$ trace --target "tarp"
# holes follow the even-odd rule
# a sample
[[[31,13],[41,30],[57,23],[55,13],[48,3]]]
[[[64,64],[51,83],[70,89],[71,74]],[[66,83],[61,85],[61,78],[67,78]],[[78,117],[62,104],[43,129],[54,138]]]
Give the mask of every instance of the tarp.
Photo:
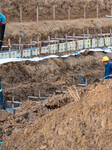
[[[112,48],[110,45],[107,49],[107,47],[98,48],[92,49],[87,50],[89,49],[85,49],[80,51],[76,51],[69,54],[60,56],[61,55],[51,55],[43,57],[39,57],[29,58],[12,58],[0,59],[0,64],[3,64],[13,62],[29,61],[35,62],[40,61],[51,58],[60,58],[58,57],[65,58],[71,56],[79,55],[80,54],[85,52],[86,51],[100,52],[111,53],[112,53]]]

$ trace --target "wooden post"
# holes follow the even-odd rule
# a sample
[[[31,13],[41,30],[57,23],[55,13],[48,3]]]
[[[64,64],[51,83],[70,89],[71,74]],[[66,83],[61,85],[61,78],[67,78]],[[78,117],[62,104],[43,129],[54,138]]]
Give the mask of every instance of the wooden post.
[[[12,96],[12,111],[14,108],[14,96]]]
[[[87,29],[87,35],[89,35],[89,29]]]
[[[105,35],[104,38],[104,47],[106,45],[105,42]]]
[[[76,50],[78,50],[78,39],[76,39]]]
[[[39,55],[41,55],[41,48],[42,44],[43,43],[39,42],[39,47],[40,45],[39,51]]]
[[[112,15],[112,4],[111,6],[111,17]]]
[[[75,32],[73,32],[73,41],[75,44]],[[75,46],[74,49],[71,49],[75,51]]]
[[[55,21],[55,4],[53,7],[53,21]]]
[[[0,13],[2,13],[2,6],[0,6]]]
[[[19,44],[22,44],[21,43],[21,37],[19,37]],[[19,49],[21,49],[20,45],[19,45]]]
[[[67,33],[66,35],[66,53],[67,51]]]
[[[59,48],[60,42],[59,40],[58,43],[58,48],[57,52],[59,53],[59,50],[60,46]]]
[[[98,2],[97,5],[97,19],[99,16],[99,11]]]
[[[84,32],[83,41],[83,49],[85,49],[85,34]]]
[[[93,45],[92,44],[92,36],[91,39],[91,49]]]
[[[111,41],[112,35],[112,30],[110,28],[110,47],[111,45],[112,41],[111,43],[112,39]]]
[[[101,37],[102,35],[102,28],[101,30]]]
[[[30,57],[32,57],[32,38],[30,41]]]
[[[11,44],[10,39],[8,39],[8,43],[9,51],[9,58],[11,58]]]
[[[40,88],[39,91],[39,100],[40,102],[41,93]]]
[[[23,56],[23,45],[19,46],[21,47],[21,59]]]
[[[37,25],[39,21],[39,15],[38,6],[37,8]]]
[[[97,48],[99,46],[98,41],[98,34],[97,37]]]
[[[73,37],[75,37],[75,32],[73,32]]]
[[[84,20],[86,17],[86,5],[84,5]]]
[[[37,38],[37,47],[39,47],[39,35]]]
[[[48,40],[49,52],[49,54],[51,49],[50,48],[50,36],[48,36]]]
[[[20,22],[22,23],[23,22],[22,13],[22,5],[20,5]]]
[[[68,20],[72,19],[71,18],[71,11],[70,13],[71,7],[69,5],[68,14]]]

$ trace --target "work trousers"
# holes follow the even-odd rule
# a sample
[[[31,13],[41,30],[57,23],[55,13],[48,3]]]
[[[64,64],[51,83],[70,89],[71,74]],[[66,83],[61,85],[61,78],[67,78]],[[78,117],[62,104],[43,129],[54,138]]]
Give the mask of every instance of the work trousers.
[[[3,42],[5,30],[5,24],[0,24],[0,51],[3,43]]]
[[[0,109],[2,109],[6,110],[5,100],[4,99],[3,92],[1,84],[1,77],[0,80]]]

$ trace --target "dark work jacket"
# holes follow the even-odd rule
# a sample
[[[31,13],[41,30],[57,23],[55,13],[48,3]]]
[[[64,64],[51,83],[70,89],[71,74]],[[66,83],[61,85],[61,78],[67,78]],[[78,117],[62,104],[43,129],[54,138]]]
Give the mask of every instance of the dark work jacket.
[[[103,78],[107,79],[111,79],[112,77],[112,63],[108,62],[105,67],[105,73],[103,77]],[[107,75],[108,77],[106,77]],[[110,75],[111,76],[109,76],[109,75]]]

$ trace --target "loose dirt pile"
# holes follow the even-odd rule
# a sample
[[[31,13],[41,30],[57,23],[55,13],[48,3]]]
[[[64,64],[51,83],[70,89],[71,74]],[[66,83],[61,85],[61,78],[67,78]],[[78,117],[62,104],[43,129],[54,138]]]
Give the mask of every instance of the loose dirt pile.
[[[111,134],[112,130],[112,118],[111,120],[112,112],[111,106],[112,104],[112,81],[104,81],[106,82],[94,83],[93,85],[89,86],[85,89],[81,88],[78,89],[74,86],[68,88],[68,93],[65,95],[61,95],[58,99],[60,105],[64,101],[65,97],[68,99],[64,104],[58,107],[53,107],[49,108],[47,107],[52,105],[52,100],[55,104],[55,96],[48,99],[48,101],[39,104],[40,105],[38,108],[38,104],[32,104],[34,103],[29,102],[22,104],[21,109],[15,113],[15,119],[11,118],[7,124],[12,127],[12,131],[9,136],[4,132],[3,149],[15,150],[31,150],[29,149],[36,150],[50,150],[54,149],[59,150],[63,149],[68,150],[68,149],[75,150],[79,149],[86,150],[94,150],[98,149],[107,150],[111,149],[112,138]],[[41,110],[40,108],[41,105]],[[56,98],[57,99],[57,95]]]
[[[65,89],[73,85],[78,85],[76,84],[81,83],[77,75],[81,74],[83,78],[88,80],[88,84],[89,84],[93,83],[96,79],[100,79],[103,76],[104,72],[104,67],[101,61],[103,56],[107,55],[110,59],[111,62],[112,60],[112,55],[99,52],[86,52],[83,54],[78,55],[80,56],[73,56],[66,58],[62,58],[48,59],[38,62],[32,62],[28,61],[24,62],[15,62],[2,65],[0,67],[1,72],[0,75],[2,78],[2,85],[5,98],[6,101],[12,99],[12,96],[15,96],[15,100],[27,100],[28,96],[39,96],[39,89],[41,92],[41,96],[45,96],[47,94],[53,94],[55,90],[60,90],[63,88]]]

